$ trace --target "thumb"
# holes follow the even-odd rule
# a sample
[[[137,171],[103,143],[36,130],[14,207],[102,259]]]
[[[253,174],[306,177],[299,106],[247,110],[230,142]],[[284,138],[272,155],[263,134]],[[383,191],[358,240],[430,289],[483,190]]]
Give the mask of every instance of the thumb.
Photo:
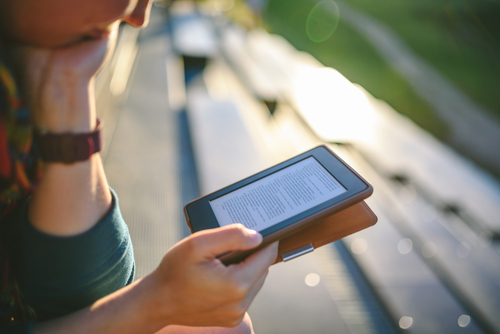
[[[231,251],[240,251],[252,249],[260,245],[262,241],[262,237],[258,232],[246,228],[240,224],[233,224],[228,226],[197,232],[188,238],[192,238],[191,242],[195,245],[196,252],[195,256],[212,259],[221,254]]]

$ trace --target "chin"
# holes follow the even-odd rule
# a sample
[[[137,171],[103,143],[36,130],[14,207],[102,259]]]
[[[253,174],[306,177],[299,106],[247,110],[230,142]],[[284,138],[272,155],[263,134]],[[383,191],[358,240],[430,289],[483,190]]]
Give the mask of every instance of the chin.
[[[86,36],[72,36],[72,37],[52,39],[46,39],[35,41],[32,44],[32,45],[45,48],[62,48],[74,45],[83,41],[89,40],[93,39],[93,38]]]

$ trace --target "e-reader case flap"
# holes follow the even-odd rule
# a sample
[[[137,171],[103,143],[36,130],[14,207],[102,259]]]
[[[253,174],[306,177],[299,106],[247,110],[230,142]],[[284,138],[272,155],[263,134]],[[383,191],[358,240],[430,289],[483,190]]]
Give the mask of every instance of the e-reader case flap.
[[[310,243],[315,249],[324,245],[332,242],[371,226],[377,222],[377,217],[365,202],[361,201],[337,213],[321,218],[314,222],[309,223],[307,227],[279,241],[278,257],[275,263],[281,262],[283,259],[282,255],[285,253],[290,254],[297,249],[299,250]]]

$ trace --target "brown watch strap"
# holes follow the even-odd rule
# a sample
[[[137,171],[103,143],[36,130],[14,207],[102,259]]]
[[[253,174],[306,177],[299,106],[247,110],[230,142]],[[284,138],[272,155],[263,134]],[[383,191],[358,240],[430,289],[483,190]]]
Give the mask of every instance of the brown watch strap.
[[[67,164],[88,160],[93,154],[99,152],[102,148],[102,126],[98,118],[96,128],[93,132],[88,133],[76,134],[71,133],[55,134],[50,133],[46,134],[35,134],[35,140],[43,161],[48,162],[59,162]]]

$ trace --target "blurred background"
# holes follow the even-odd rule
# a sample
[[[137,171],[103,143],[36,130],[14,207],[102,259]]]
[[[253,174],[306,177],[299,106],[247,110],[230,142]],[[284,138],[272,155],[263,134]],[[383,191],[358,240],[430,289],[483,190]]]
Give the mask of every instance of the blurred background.
[[[376,225],[289,262],[273,266],[265,284],[249,310],[256,333],[500,333],[500,113],[500,19],[499,0],[385,0],[376,2],[371,0],[202,0],[155,1],[150,25],[142,31],[123,25],[115,54],[96,82],[98,115],[106,125],[103,159],[109,181],[120,197],[120,205],[132,235],[139,278],[154,270],[166,250],[189,233],[181,210],[187,202],[250,175],[319,144],[327,144],[374,186],[374,194],[366,201],[380,219]]]

